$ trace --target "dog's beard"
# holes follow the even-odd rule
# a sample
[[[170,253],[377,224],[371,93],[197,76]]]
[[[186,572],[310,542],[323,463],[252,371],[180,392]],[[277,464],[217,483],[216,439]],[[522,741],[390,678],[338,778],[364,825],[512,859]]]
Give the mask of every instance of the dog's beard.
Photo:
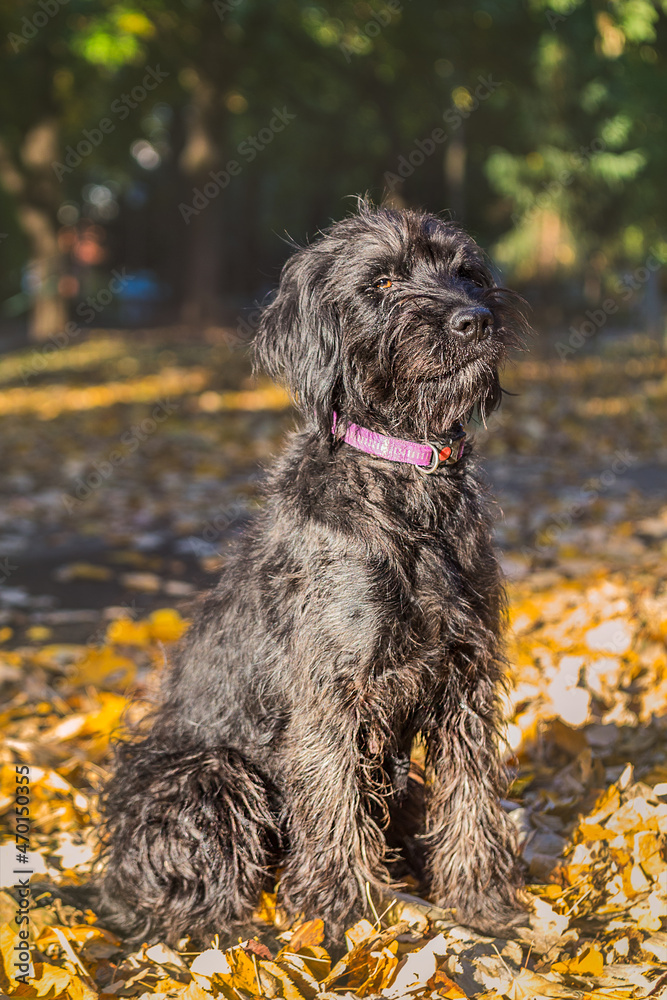
[[[421,438],[437,438],[447,432],[458,422],[465,423],[476,410],[484,421],[500,403],[501,391],[497,370],[485,360],[480,358],[469,361],[453,372],[448,372],[445,376],[427,381],[412,387],[406,394],[405,408],[413,407],[412,423],[415,431]]]
[[[347,405],[340,407],[355,422],[421,440],[439,437],[460,421],[465,422],[476,409],[484,420],[499,404],[501,397],[498,370],[504,359],[505,349],[501,339],[482,345],[458,345],[436,328],[420,320],[409,329],[391,330],[374,349],[368,338],[361,349],[350,357],[344,395]]]

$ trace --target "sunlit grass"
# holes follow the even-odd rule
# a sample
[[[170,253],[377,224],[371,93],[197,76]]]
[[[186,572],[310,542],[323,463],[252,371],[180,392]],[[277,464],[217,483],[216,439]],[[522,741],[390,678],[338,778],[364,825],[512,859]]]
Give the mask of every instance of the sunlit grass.
[[[207,384],[210,374],[201,369],[166,368],[157,374],[123,381],[114,381],[83,387],[71,387],[62,383],[45,386],[9,388],[0,395],[0,416],[11,414],[33,414],[44,420],[51,420],[66,412],[81,411],[108,407],[120,403],[143,403],[158,402],[166,397],[179,397],[200,392]]]
[[[46,345],[38,345],[0,359],[0,385],[19,379],[27,383],[32,379],[51,372],[71,370],[76,371],[84,370],[125,355],[128,349],[125,340],[106,336],[102,336],[72,346],[59,348]]]
[[[172,363],[165,365],[164,360],[149,342],[137,344],[126,335],[109,334],[57,349],[41,345],[11,355],[0,360],[0,385],[6,385],[0,394],[0,416],[31,415],[46,421],[56,419],[62,414],[104,409],[118,404],[157,403],[164,398],[200,397],[193,404],[203,413],[238,410],[283,410],[291,406],[287,392],[265,379],[240,391],[219,390],[217,386],[219,372],[216,365],[203,366],[207,348],[199,343],[189,343],[168,351]],[[82,385],[79,373],[87,370],[92,384]],[[60,374],[60,382],[48,380],[56,373]],[[136,374],[140,366],[147,374]],[[21,380],[23,385],[7,385]]]

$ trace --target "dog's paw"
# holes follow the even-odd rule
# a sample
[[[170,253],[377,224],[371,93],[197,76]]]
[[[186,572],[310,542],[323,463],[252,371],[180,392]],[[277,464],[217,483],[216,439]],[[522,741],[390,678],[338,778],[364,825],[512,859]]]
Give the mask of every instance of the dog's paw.
[[[462,923],[487,936],[501,938],[511,938],[518,929],[529,924],[529,914],[524,910],[508,906],[503,906],[491,913],[484,911],[468,914],[463,914],[455,908],[456,919]]]
[[[469,927],[487,936],[503,938],[511,938],[519,928],[529,924],[531,906],[527,897],[520,891],[516,891],[509,895],[489,894],[482,897],[470,898],[453,902],[449,901],[448,906],[453,909],[455,919],[461,924]]]
[[[511,938],[519,928],[527,926],[530,921],[531,904],[528,895],[517,887],[506,886],[500,891],[460,895],[454,899],[450,896],[437,904],[453,911],[454,919],[459,923],[490,937]]]

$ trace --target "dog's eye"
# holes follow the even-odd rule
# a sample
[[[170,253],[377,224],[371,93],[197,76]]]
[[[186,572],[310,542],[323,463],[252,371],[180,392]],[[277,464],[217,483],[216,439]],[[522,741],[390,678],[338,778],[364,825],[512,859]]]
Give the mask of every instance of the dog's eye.
[[[385,290],[392,287],[393,281],[387,277],[381,277],[373,282],[373,287],[376,289],[380,289]]]
[[[463,269],[459,271],[459,277],[466,281],[479,287],[485,287],[485,283],[475,271],[468,269]]]

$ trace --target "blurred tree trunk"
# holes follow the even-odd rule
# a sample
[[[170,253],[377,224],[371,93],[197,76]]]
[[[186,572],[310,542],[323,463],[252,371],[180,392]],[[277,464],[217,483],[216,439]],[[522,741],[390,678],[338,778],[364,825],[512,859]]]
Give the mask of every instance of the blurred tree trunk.
[[[31,257],[29,262],[30,288],[33,299],[28,328],[31,340],[43,341],[61,331],[67,320],[67,307],[58,290],[58,281],[63,269],[63,261],[58,246],[55,214],[61,198],[61,192],[52,165],[58,158],[58,126],[55,119],[49,118],[37,124],[28,131],[19,151],[18,161],[14,160],[5,144],[0,141],[0,180],[8,193],[15,198],[17,205],[17,218],[29,242]]]
[[[218,141],[223,126],[219,92],[199,76],[193,89],[192,100],[186,121],[186,139],[179,163],[181,170],[187,180],[186,204],[193,205],[193,189],[197,188],[201,193],[208,184],[210,191],[217,186],[217,193],[210,199],[206,196],[208,203],[189,218],[188,247],[183,308],[183,321],[189,324],[219,322],[222,314],[222,300],[220,289],[222,270],[222,209],[224,193],[210,175],[222,167],[222,156]]]
[[[655,337],[660,341],[665,333],[665,322],[660,279],[660,273],[656,271],[649,271],[645,291],[641,301],[640,309],[644,327],[649,334]],[[662,346],[667,348],[667,339],[666,337]]]
[[[463,121],[458,129],[448,140],[445,146],[443,167],[447,202],[447,206],[451,212],[454,221],[463,224],[465,220],[465,183],[467,152],[464,130],[465,126]]]

